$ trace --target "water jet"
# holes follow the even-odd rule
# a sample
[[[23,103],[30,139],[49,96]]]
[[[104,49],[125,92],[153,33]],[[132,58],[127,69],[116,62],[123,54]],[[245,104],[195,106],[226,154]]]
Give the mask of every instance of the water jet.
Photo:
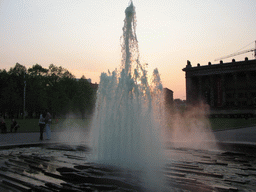
[[[132,1],[130,5],[126,8],[122,40],[122,62],[120,70],[116,70],[111,73],[102,73],[99,86],[94,117],[91,130],[91,144],[93,151],[93,161],[103,164],[131,170],[137,174],[139,171],[141,175],[141,183],[154,183],[152,186],[159,188],[158,184],[164,181],[155,179],[160,178],[162,174],[158,174],[161,170],[163,163],[162,149],[159,134],[159,130],[160,126],[159,121],[160,116],[159,112],[161,107],[162,86],[159,74],[157,68],[154,72],[151,84],[144,66],[140,63],[139,58],[138,42],[136,35],[136,13]]]

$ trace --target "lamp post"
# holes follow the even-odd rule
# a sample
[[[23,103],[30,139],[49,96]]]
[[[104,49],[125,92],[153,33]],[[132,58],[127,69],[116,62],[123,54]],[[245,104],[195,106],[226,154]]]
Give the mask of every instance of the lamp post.
[[[26,83],[25,76],[26,72],[24,72],[24,100],[23,113],[23,119],[25,119],[25,103],[26,89]]]

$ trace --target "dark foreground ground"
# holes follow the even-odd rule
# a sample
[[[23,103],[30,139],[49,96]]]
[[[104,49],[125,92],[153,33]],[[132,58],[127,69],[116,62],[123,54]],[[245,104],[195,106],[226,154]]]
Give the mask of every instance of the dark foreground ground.
[[[127,171],[117,169],[89,163],[86,158],[91,154],[85,143],[87,133],[73,132],[68,133],[52,132],[52,136],[51,140],[47,140],[39,141],[39,133],[14,133],[0,134],[0,191],[12,192],[25,191],[64,192],[69,191],[73,192],[90,191],[96,192],[103,191],[148,191],[147,185],[141,185],[138,179],[131,179],[132,172],[127,180]],[[164,191],[185,192],[202,191],[206,192],[233,191],[249,192],[256,191],[256,128],[252,127],[214,132],[218,144],[222,150],[216,151],[199,150],[191,149],[167,147],[165,151],[168,160],[163,171],[166,184]]]

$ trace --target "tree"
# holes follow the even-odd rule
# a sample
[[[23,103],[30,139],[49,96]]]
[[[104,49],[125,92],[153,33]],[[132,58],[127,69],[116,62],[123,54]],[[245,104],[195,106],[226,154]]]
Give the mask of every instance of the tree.
[[[75,91],[76,91],[75,87],[75,76],[71,74],[68,70],[60,66],[58,67],[52,64],[49,66],[47,87],[48,105],[49,109],[52,111],[53,115],[66,113],[69,111],[70,107],[69,107]]]
[[[32,117],[33,113],[36,113],[37,118],[39,116],[41,111],[47,108],[47,94],[46,90],[47,78],[48,69],[43,68],[41,65],[37,64],[32,66],[32,67],[28,69],[27,88],[27,94],[26,99],[27,97],[26,107],[28,111],[29,116]]]
[[[4,114],[8,111],[9,103],[9,99],[7,98],[8,94],[6,93],[8,93],[9,77],[9,76],[6,70],[0,70],[0,102],[1,100],[0,105],[0,109],[1,109],[0,113]]]
[[[28,74],[31,76],[37,76],[35,77],[40,76],[46,76],[49,70],[44,68],[40,65],[38,64],[36,64],[32,66],[33,67],[28,69]]]
[[[7,72],[6,70],[0,70],[0,98],[1,100],[0,105],[1,113],[5,114],[6,112],[11,116],[23,113],[24,105],[24,88],[26,88],[26,110],[31,118],[35,112],[37,117],[38,117],[41,111],[47,108],[51,111],[52,114],[65,115],[71,111],[77,114],[83,118],[87,115],[92,114],[95,100],[95,90],[91,86],[84,76],[80,80],[75,79],[75,76],[66,69],[60,66],[59,67],[52,64],[48,67],[50,69],[44,68],[37,63],[27,70],[26,67],[18,63]]]
[[[26,67],[18,63],[16,63],[15,67],[10,69],[8,72],[9,76],[9,84],[5,91],[6,91],[6,96],[8,99],[9,105],[8,110],[9,114],[17,114],[17,115],[22,112],[23,112],[24,106],[24,89],[26,85],[26,75],[27,71]]]
[[[19,76],[24,76],[25,73],[27,73],[27,71],[26,67],[18,63],[17,62],[14,68],[10,68],[9,72],[7,73],[18,76],[21,77]]]
[[[84,76],[82,76],[82,78],[78,80],[78,88],[76,92],[75,96],[73,100],[74,108],[78,110],[80,113],[82,118],[84,119],[85,117],[85,115],[89,115],[92,113],[94,104],[94,92],[90,85],[90,83],[86,80]]]

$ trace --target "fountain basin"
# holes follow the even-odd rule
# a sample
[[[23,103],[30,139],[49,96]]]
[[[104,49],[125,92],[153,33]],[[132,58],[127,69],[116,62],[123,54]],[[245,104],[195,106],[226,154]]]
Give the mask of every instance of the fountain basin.
[[[141,183],[140,172],[135,172],[130,170],[108,165],[93,163],[87,160],[91,152],[87,146],[83,144],[76,145],[48,144],[49,145],[34,146],[5,149],[0,150],[0,170],[1,188],[6,190],[15,191],[79,191],[147,191]],[[164,150],[167,161],[164,167],[163,172],[166,183],[162,190],[165,191],[245,191],[256,191],[256,159],[254,154],[245,152],[231,151],[212,151],[183,148],[174,148],[170,146]]]

